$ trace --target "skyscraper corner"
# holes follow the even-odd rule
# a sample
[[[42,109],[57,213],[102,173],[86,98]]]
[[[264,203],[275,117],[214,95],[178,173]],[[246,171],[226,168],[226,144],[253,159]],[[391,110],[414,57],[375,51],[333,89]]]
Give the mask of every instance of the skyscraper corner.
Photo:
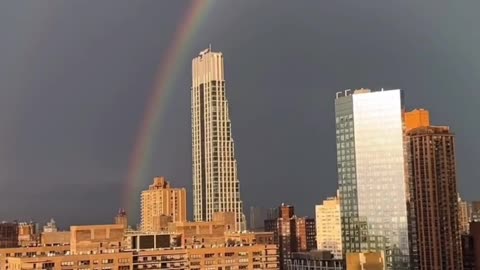
[[[192,157],[194,216],[194,221],[210,221],[214,212],[236,212],[236,230],[245,230],[245,220],[242,201],[240,197],[240,187],[237,170],[237,162],[235,158],[234,147],[225,82],[224,71],[224,60],[222,52],[213,52],[210,47],[200,52],[192,61],[191,113],[192,111]]]

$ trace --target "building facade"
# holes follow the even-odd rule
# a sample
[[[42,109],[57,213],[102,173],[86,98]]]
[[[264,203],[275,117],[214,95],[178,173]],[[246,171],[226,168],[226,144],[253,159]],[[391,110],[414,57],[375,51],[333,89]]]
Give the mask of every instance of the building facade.
[[[475,270],[480,270],[480,222],[471,222],[470,225],[470,240],[471,238],[470,246],[470,250],[466,253],[471,256],[469,257],[474,259],[473,260],[472,262],[471,260],[469,265],[473,266]]]
[[[19,246],[34,246],[38,245],[40,241],[40,237],[39,226],[37,223],[31,222],[21,222],[19,223],[18,224],[18,242]]]
[[[192,64],[191,108],[192,114],[192,142],[194,217],[194,221],[210,221],[214,212],[236,212],[236,230],[245,230],[245,217],[243,211],[243,205],[240,195],[240,183],[238,177],[231,123],[224,75],[224,63],[223,54],[206,49],[193,59]]]
[[[4,270],[69,269],[84,270],[91,269],[116,270],[161,269],[210,270],[257,269],[270,269],[275,270],[279,268],[277,246],[271,243],[274,234],[262,233],[234,233],[223,236],[223,241],[213,244],[204,243],[183,245],[180,239],[184,235],[134,232],[124,232],[122,224],[71,226],[71,234],[70,245],[11,248],[0,249],[0,269]],[[228,242],[227,239],[235,239]]]
[[[317,246],[316,241],[316,227],[314,218],[302,217],[296,217],[295,220],[297,243],[298,247],[298,251],[304,252],[316,249]]]
[[[326,250],[332,252],[334,258],[338,259],[342,259],[342,236],[341,232],[340,211],[340,202],[338,196],[334,197],[328,198],[320,205],[316,205],[316,234],[317,250]]]
[[[346,270],[343,260],[333,258],[331,252],[327,251],[312,251],[308,252],[299,252],[293,253],[291,257],[287,261],[286,269],[289,270]]]
[[[0,224],[0,248],[10,248],[17,247],[19,242],[19,228],[17,223],[15,222],[3,222],[1,223]]]
[[[346,270],[385,270],[385,260],[384,253],[380,251],[381,252],[372,252],[350,253],[345,254]]]
[[[387,270],[405,270],[410,269],[410,255],[406,184],[406,166],[404,140],[403,115],[404,111],[402,94],[401,90],[393,90],[373,92],[367,89],[360,89],[353,92],[349,90],[338,93],[335,102],[337,157],[337,162],[340,202],[343,253],[358,253],[372,251],[385,252]]]
[[[407,134],[409,161],[408,165],[409,171],[409,181],[411,201],[414,208],[412,218],[414,226],[416,247],[418,251],[418,261],[419,269],[462,269],[462,263],[461,242],[458,215],[458,199],[456,175],[454,136],[447,127],[428,126],[411,129]]]
[[[28,247],[6,248],[0,248],[0,270],[7,270],[8,263],[10,258],[27,257],[39,257],[59,255],[63,255],[67,254],[70,250],[69,244],[65,245],[48,246]]]
[[[473,241],[473,237],[469,234],[463,234],[461,235],[462,247],[462,254],[463,270],[476,270],[475,267],[475,255]]]
[[[250,206],[249,225],[249,230],[256,231],[263,231],[264,229],[264,221],[269,218],[267,217],[268,211],[266,208],[252,206],[251,208]]]
[[[152,185],[150,185],[148,190],[142,191],[141,198],[141,230],[148,232],[158,232],[164,230],[166,227],[168,222],[179,222],[186,221],[187,212],[186,203],[186,190],[183,188],[172,188],[167,180],[163,177],[155,177]]]

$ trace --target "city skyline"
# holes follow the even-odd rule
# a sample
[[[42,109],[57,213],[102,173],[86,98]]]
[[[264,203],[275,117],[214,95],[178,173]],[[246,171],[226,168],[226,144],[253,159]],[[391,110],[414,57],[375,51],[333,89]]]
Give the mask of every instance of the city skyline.
[[[335,194],[336,184],[334,113],[331,97],[338,91],[349,88],[401,88],[406,92],[406,109],[426,108],[456,132],[457,142],[459,192],[465,200],[474,200],[479,171],[469,163],[478,163],[479,145],[470,137],[477,132],[476,127],[465,124],[475,122],[478,80],[474,75],[480,68],[478,55],[471,52],[480,45],[479,37],[462,35],[460,29],[467,28],[475,6],[459,6],[462,15],[448,13],[450,24],[446,24],[435,15],[447,11],[449,5],[440,5],[433,10],[411,3],[389,5],[379,4],[381,10],[396,8],[397,14],[371,16],[372,8],[329,4],[311,4],[293,10],[291,5],[280,6],[279,11],[290,26],[275,19],[279,14],[269,10],[266,4],[254,5],[239,3],[220,4],[210,8],[210,16],[199,27],[199,33],[185,50],[186,60],[181,62],[171,96],[155,131],[155,140],[145,174],[132,191],[135,201],[121,202],[128,163],[135,135],[151,90],[155,70],[164,57],[178,20],[189,6],[186,1],[169,6],[160,3],[138,4],[110,12],[111,4],[98,2],[96,10],[83,3],[52,3],[48,8],[41,3],[31,3],[37,11],[20,3],[0,3],[0,33],[6,37],[0,48],[0,79],[2,107],[0,121],[1,130],[0,211],[3,219],[35,220],[43,222],[52,217],[62,225],[110,222],[119,207],[130,207],[136,211],[127,213],[132,220],[139,220],[139,191],[146,188],[155,175],[165,175],[177,187],[185,187],[191,194],[190,93],[190,59],[210,43],[228,58],[227,76],[240,179],[245,210],[249,205],[272,207],[283,201],[295,205],[299,213],[313,216],[314,205]],[[261,25],[254,29],[241,18],[252,12],[271,21],[271,28]],[[18,12],[32,12],[22,23],[9,15]],[[334,31],[322,26],[342,18]],[[264,191],[273,185],[280,190],[274,195],[267,195]],[[301,44],[301,50],[288,49]],[[84,17],[92,19],[83,25]],[[432,25],[421,23],[432,19]],[[408,22],[400,18],[409,15]]]

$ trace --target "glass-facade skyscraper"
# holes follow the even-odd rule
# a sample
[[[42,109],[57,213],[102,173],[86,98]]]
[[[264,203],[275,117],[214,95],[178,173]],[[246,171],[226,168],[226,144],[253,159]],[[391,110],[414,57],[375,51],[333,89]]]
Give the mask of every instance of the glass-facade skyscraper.
[[[353,91],[338,92],[335,102],[337,157],[337,163],[341,216],[342,237],[343,249],[345,253],[373,252],[384,252],[386,265],[389,270],[410,269],[409,233],[407,206],[407,193],[403,114],[404,110],[401,90],[393,90],[373,92],[367,89],[361,89]]]

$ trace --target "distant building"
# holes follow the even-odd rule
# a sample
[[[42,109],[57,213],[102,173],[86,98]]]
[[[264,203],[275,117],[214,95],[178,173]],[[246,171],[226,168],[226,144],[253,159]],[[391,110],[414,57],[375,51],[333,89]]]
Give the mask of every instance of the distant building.
[[[43,225],[43,232],[57,232],[58,230],[58,228],[57,228],[55,220],[52,217],[49,222],[48,221],[44,227]]]
[[[128,217],[126,212],[125,209],[119,209],[119,211],[117,215],[115,216],[114,221],[115,224],[122,224],[126,230],[128,227]]]
[[[235,152],[231,121],[230,117],[224,72],[224,55],[220,52],[214,52],[209,47],[192,60],[192,75],[191,98],[193,182],[194,216],[194,221],[211,221],[214,212],[236,212],[236,223],[235,230],[242,231],[246,229],[245,217],[243,210],[243,204],[240,194],[240,183],[237,171],[237,161],[235,157]]]
[[[459,194],[458,197],[458,213],[459,225],[460,233],[463,234],[468,234],[469,232],[469,224],[471,220],[472,213],[471,204],[467,201],[462,200]]]
[[[480,222],[480,201],[472,201],[471,204],[471,211],[472,211],[471,215],[471,220],[475,222]]]
[[[322,205],[316,205],[316,224],[317,250],[326,250],[331,252],[337,260],[342,258],[342,238],[341,231],[340,208],[340,202],[338,196],[325,199]]]
[[[279,247],[280,259],[280,265],[281,269],[287,269],[287,262],[290,258],[293,252],[302,252],[309,251],[316,248],[315,223],[314,219],[306,218],[299,218],[294,215],[294,206],[282,204],[278,209],[279,215],[276,219],[271,219],[265,220],[265,230],[267,231],[274,232],[274,237],[275,243],[277,243]]]
[[[269,218],[267,217],[268,211],[267,209],[260,207],[256,207],[252,206],[250,207],[249,224],[249,229],[253,231],[263,231],[264,229],[264,221]]]
[[[409,181],[412,209],[412,220],[414,225],[412,229],[412,240],[418,251],[418,263],[421,270],[440,269],[462,269],[462,257],[458,213],[458,199],[456,173],[455,148],[454,136],[448,127],[426,126],[411,129],[407,134]]]
[[[186,205],[186,188],[172,188],[167,180],[163,177],[155,177],[152,185],[150,185],[148,190],[142,191],[141,198],[141,230],[145,232],[162,232],[167,226],[167,222],[181,222],[186,221],[187,210]]]
[[[353,91],[348,90],[337,93],[335,101],[335,113],[337,156],[337,166],[340,200],[343,253],[384,252],[386,268],[390,270],[411,270],[411,264],[407,203],[407,174],[405,152],[403,112],[404,114],[403,95],[401,90],[385,90],[373,92],[368,89],[360,89]]]
[[[267,218],[265,218],[270,220],[272,219],[276,219],[278,218],[280,213],[279,212],[279,207],[275,207],[271,208],[268,208],[267,211]]]
[[[287,260],[286,265],[286,270],[346,270],[343,260],[333,258],[331,252],[327,251],[312,251],[308,252],[296,252],[292,253],[291,257]]]
[[[39,240],[40,235],[39,228],[38,224],[33,222],[22,222],[18,223],[18,242],[20,246],[34,246],[38,244],[40,239]]]
[[[15,222],[3,222],[1,223],[0,224],[0,248],[10,248],[17,247],[19,242],[19,228],[17,223]]]

